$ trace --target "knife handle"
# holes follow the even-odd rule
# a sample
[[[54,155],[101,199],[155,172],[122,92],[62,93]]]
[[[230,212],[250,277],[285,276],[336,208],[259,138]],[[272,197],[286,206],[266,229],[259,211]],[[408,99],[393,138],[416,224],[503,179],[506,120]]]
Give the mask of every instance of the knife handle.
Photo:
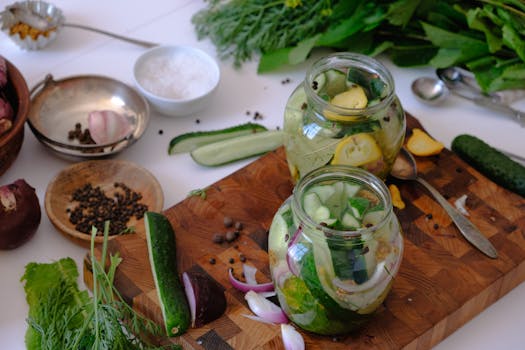
[[[430,192],[451,218],[464,237],[474,246],[486,255],[494,259],[498,257],[497,251],[491,243],[479,230],[473,223],[464,216],[447,201],[435,188],[426,181],[418,176],[415,180],[426,188]]]

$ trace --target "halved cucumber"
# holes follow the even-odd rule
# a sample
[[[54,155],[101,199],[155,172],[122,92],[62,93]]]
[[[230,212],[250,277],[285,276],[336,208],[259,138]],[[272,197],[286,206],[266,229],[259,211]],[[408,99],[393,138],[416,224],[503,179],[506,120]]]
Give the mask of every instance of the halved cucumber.
[[[176,249],[175,234],[170,222],[163,214],[152,212],[146,212],[144,216],[145,227],[149,257],[150,263],[164,321],[166,330],[168,336],[177,336],[183,334],[188,328],[190,324],[190,312],[184,289],[179,277],[177,269]]]
[[[244,135],[246,135],[268,130],[265,126],[255,123],[247,123],[235,126],[217,130],[207,131],[199,131],[182,134],[175,137],[169,142],[168,153],[170,154],[190,152],[198,147],[211,143],[219,141]]]
[[[199,147],[195,149],[191,152],[191,156],[196,163],[206,166],[216,166],[247,158],[265,153],[275,149],[283,144],[283,133],[279,130],[274,130],[270,131],[264,131],[248,135],[245,135],[216,142]]]

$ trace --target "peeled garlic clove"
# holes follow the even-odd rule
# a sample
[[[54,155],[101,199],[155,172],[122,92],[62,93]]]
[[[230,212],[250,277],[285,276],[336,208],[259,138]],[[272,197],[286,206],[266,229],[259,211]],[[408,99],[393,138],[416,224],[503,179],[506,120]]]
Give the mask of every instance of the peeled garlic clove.
[[[128,135],[132,130],[132,126],[128,119],[123,115],[110,110],[103,110],[101,111],[94,111],[89,113],[88,118],[88,126],[91,137],[98,144],[106,144],[118,141]]]

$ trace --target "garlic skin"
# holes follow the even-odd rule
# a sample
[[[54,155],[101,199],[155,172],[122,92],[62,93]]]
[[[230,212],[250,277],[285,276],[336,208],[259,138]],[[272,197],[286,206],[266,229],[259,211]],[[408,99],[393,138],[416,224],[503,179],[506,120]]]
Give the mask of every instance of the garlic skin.
[[[89,113],[88,118],[88,128],[91,136],[96,144],[109,144],[120,140],[129,135],[133,129],[131,124],[127,118],[121,114],[110,110],[102,110],[100,111],[94,111]]]

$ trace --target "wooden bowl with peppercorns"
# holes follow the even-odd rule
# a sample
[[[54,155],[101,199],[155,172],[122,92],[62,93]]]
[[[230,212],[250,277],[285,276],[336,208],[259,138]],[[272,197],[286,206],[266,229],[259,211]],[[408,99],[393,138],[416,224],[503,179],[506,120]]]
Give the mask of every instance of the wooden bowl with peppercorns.
[[[47,215],[58,231],[74,242],[86,247],[90,246],[93,226],[97,232],[95,243],[101,243],[106,221],[109,226],[109,240],[124,234],[144,234],[143,215],[145,211],[151,211],[158,212],[162,210],[164,199],[161,187],[155,177],[147,170],[131,162],[122,160],[89,160],[74,164],[60,171],[47,187],[44,203]]]
[[[28,86],[24,78],[18,69],[10,62],[0,56],[0,175],[6,172],[18,156],[20,150],[24,139],[24,127],[28,114],[30,102]]]

